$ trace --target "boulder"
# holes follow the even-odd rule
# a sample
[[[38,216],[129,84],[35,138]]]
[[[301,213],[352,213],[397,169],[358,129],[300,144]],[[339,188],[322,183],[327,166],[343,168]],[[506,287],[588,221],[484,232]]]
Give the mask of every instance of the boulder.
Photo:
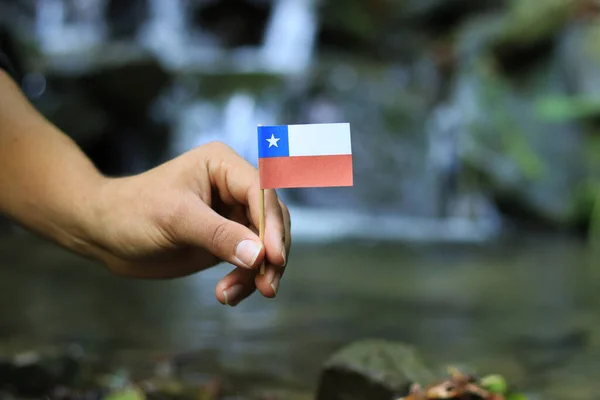
[[[324,62],[318,64],[307,88],[291,95],[284,103],[285,116],[280,119],[294,123],[326,123],[336,121],[346,121],[351,123],[354,161],[354,182],[361,190],[349,190],[345,188],[331,188],[326,191],[312,188],[295,189],[299,202],[306,206],[362,209],[371,212],[396,212],[419,217],[437,216],[437,171],[433,168],[427,168],[427,139],[424,133],[429,108],[437,96],[439,76],[430,59],[424,57],[402,67],[394,68],[381,63],[368,63],[356,65],[349,65],[338,62]]]
[[[428,38],[442,36],[455,30],[465,19],[482,12],[498,10],[504,5],[505,1],[491,0],[407,0],[403,1],[375,0],[366,2],[358,0],[321,1],[319,9],[320,27],[318,41],[318,49],[362,56],[371,59],[376,58],[390,60],[413,58],[421,53],[424,48],[428,46]]]
[[[507,33],[507,26],[516,26],[510,15],[502,17],[483,17],[465,26],[460,35],[459,62],[449,98],[449,107],[459,112],[459,137],[461,160],[465,165],[477,171],[479,184],[486,189],[502,212],[523,222],[529,220],[538,224],[572,228],[580,222],[578,201],[580,190],[589,169],[585,158],[586,134],[581,124],[575,119],[558,120],[548,117],[549,109],[548,100],[568,96],[569,90],[565,77],[565,60],[561,44],[564,33],[558,21],[550,27],[555,30],[553,35],[545,31],[537,36],[537,40],[520,41]]]
[[[248,46],[260,46],[263,40],[266,26],[270,18],[271,8],[270,2],[260,2],[244,0],[223,0],[216,2],[205,2],[191,11],[193,23],[205,32],[208,32],[218,43],[226,48],[234,48]]]
[[[47,118],[75,140],[103,173],[117,175],[138,173],[153,167],[165,159],[165,150],[170,139],[170,129],[166,124],[153,117],[154,106],[171,82],[172,76],[153,55],[131,44],[105,45],[100,51],[80,52],[57,57],[49,56],[44,59],[42,72],[45,76],[46,88],[42,96],[35,100],[35,105]]]
[[[364,340],[350,345],[342,349],[331,357],[326,363],[322,372],[316,397],[317,400],[390,400],[405,395],[408,391],[411,384],[417,382],[425,385],[431,382],[436,376],[428,368],[414,348],[405,344],[382,340]]]
[[[138,30],[149,16],[148,0],[133,0],[125,2],[118,0],[109,0],[106,6],[106,18],[108,23],[110,35],[113,39],[131,39],[137,34]]]

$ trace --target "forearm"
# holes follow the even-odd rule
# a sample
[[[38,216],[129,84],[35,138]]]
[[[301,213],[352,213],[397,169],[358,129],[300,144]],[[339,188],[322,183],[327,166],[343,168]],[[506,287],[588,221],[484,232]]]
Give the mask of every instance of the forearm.
[[[89,255],[90,232],[99,211],[96,205],[99,193],[106,180],[74,142],[50,123],[31,106],[14,82],[0,69],[0,212],[15,220],[27,228],[81,254]]]

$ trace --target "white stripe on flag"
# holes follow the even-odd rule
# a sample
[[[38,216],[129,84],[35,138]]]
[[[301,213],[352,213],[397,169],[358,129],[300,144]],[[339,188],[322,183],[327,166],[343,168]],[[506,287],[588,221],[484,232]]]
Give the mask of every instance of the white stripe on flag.
[[[344,155],[351,154],[351,144],[350,123],[335,123],[333,124],[318,124],[288,125],[289,151],[289,156],[311,156],[334,155]]]

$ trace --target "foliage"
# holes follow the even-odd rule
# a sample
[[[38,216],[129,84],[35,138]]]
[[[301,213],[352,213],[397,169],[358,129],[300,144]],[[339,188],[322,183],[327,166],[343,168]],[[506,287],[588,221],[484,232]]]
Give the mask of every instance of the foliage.
[[[484,400],[526,400],[525,396],[521,394],[513,392],[509,389],[505,379],[500,375],[495,374],[485,376],[480,379],[463,373],[454,367],[448,368],[451,377],[449,379],[429,385],[423,388],[420,384],[414,383],[411,387],[408,395],[397,400],[427,400],[450,399],[476,398]]]
[[[578,6],[579,0],[511,0],[508,16],[502,36],[500,40],[520,43],[527,42],[534,42],[553,35],[566,23],[572,11]]]
[[[543,119],[554,122],[562,122],[593,117],[600,115],[600,97],[576,96],[560,96],[548,96],[537,100],[535,106],[538,116]]]
[[[600,97],[578,96],[550,96],[538,100],[536,105],[537,113],[543,119],[555,122],[563,122],[593,118],[600,116]],[[600,176],[595,176],[592,174],[589,180],[583,184],[584,200],[587,204],[587,198],[590,197],[591,207],[589,237],[590,243],[594,245],[600,241]],[[588,164],[592,171],[600,171],[600,139],[597,135],[590,135],[587,139],[587,154]]]

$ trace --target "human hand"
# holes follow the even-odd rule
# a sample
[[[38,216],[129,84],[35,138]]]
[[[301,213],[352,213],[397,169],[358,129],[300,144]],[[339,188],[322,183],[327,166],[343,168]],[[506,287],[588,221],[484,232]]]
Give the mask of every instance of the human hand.
[[[258,289],[263,296],[271,298],[275,296],[286,264],[291,244],[289,212],[274,190],[265,190],[265,234],[263,246],[257,234],[259,223],[259,175],[255,168],[223,143],[215,142],[194,149],[145,173],[129,177],[108,179],[101,189],[88,234],[93,256],[120,275],[138,278],[165,279],[185,276],[214,266],[222,261],[229,262],[236,267],[217,284],[215,293],[219,302],[234,306]],[[258,273],[262,259],[266,259],[265,275]]]

